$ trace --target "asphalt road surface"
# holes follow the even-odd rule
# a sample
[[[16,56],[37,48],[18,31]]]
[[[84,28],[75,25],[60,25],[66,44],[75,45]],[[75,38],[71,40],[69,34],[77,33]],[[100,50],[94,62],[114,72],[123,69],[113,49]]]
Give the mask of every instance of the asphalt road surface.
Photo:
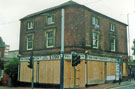
[[[135,89],[135,84],[129,84],[131,85],[126,85],[117,87],[109,88],[110,89]]]

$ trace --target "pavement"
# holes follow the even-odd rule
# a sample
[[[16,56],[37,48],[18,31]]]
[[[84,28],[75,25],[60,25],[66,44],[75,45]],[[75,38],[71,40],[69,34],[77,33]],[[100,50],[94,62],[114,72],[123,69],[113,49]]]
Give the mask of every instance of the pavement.
[[[120,86],[119,83],[103,84],[93,86],[91,86],[84,88],[78,88],[81,89],[115,89],[115,87],[120,87],[124,86],[128,85],[126,86],[134,85],[135,83],[135,81],[133,80],[131,81],[125,81],[121,82]],[[24,87],[12,87],[0,86],[0,89],[30,89],[32,88]],[[33,88],[36,89],[57,89],[55,88]]]

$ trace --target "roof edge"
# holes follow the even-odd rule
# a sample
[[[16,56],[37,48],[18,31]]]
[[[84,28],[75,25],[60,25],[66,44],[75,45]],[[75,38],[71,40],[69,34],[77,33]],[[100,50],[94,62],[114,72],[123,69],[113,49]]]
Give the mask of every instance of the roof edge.
[[[93,12],[108,18],[122,24],[126,26],[127,26],[129,25],[123,22],[118,20],[106,15],[92,9],[84,5],[78,3],[70,0],[70,1],[64,3],[57,6],[51,7],[50,8],[39,11],[32,14],[27,15],[24,17],[20,19],[20,21],[24,20],[24,19],[36,16],[40,14],[48,12],[54,10],[61,8],[63,8],[67,6],[71,6],[76,5],[80,6],[92,11]],[[66,3],[70,3],[71,4],[66,4]]]

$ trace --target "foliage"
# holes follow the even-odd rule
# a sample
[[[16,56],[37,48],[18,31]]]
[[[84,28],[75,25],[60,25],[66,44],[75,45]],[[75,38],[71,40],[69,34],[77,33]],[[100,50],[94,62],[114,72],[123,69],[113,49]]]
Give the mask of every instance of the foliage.
[[[135,55],[135,40],[134,38],[133,45],[132,49],[133,51],[133,55]]]
[[[5,64],[4,67],[4,71],[12,78],[16,77],[18,72],[17,73],[18,69],[18,59],[16,58],[14,58],[12,59]]]

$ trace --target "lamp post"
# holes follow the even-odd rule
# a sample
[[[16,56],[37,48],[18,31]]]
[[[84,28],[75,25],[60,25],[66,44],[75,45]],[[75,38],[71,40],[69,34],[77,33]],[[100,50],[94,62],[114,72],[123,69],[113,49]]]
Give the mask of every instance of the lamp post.
[[[64,9],[62,9],[61,12],[61,56],[60,69],[60,89],[64,89]]]
[[[130,59],[130,37],[129,24],[129,12],[127,15],[127,20],[128,28],[127,26],[128,34],[128,55]]]
[[[85,84],[87,84],[87,56],[89,52],[86,50],[85,51]]]

